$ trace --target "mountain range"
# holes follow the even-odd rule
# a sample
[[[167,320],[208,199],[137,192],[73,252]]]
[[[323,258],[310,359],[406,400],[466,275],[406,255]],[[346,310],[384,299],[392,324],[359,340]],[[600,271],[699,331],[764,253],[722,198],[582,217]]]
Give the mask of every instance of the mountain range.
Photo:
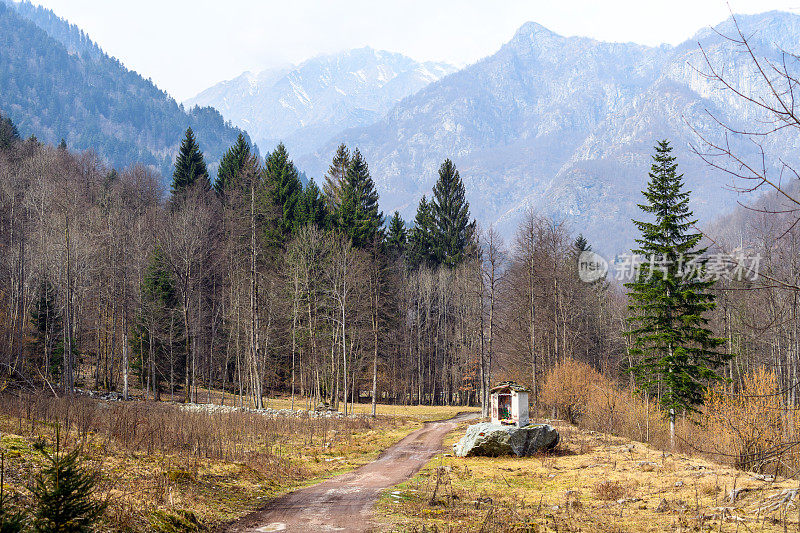
[[[134,163],[141,163],[159,170],[167,182],[171,174],[173,161],[186,128],[192,127],[212,169],[241,131],[227,123],[219,112],[211,107],[186,109],[148,80],[108,55],[79,28],[54,15],[52,11],[24,2],[0,1],[0,114],[10,117],[24,136],[35,135],[39,140],[55,144],[63,138],[71,149],[93,149],[111,165],[121,168]]]
[[[331,55],[315,57],[298,65],[269,69],[256,74],[246,72],[231,80],[222,82],[207,89],[184,103],[188,106],[200,105],[214,107],[236,126],[246,129],[264,150],[283,142],[292,154],[306,154],[316,150],[332,137],[345,129],[369,125],[380,119],[398,102],[438,79],[458,69],[445,63],[427,62],[421,63],[400,54],[365,47]]]
[[[600,250],[613,255],[631,248],[636,233],[630,219],[642,217],[639,208],[656,141],[669,138],[692,196],[692,207],[703,224],[736,206],[737,194],[726,187],[729,177],[705,164],[690,148],[699,141],[693,129],[714,136],[723,134],[716,118],[738,127],[764,119],[707,76],[703,49],[712,65],[746,92],[761,90],[751,62],[725,36],[736,35],[731,19],[715,27],[704,29],[679,46],[648,47],[630,43],[609,43],[583,37],[563,37],[533,22],[523,25],[512,39],[495,54],[431,84],[400,102],[375,124],[343,131],[314,153],[300,157],[298,163],[312,176],[322,176],[338,143],[359,148],[368,160],[386,211],[397,209],[409,220],[420,197],[431,190],[439,165],[448,157],[454,160],[464,180],[474,216],[484,225],[493,225],[509,240],[519,220],[528,209],[568,224],[574,233],[581,232]],[[778,61],[782,51],[797,52],[800,45],[800,17],[788,13],[774,12],[736,18],[756,53]],[[766,147],[774,165],[778,158],[796,162],[800,136],[790,131],[782,141]],[[748,157],[758,158],[756,147],[740,141],[734,147]]]

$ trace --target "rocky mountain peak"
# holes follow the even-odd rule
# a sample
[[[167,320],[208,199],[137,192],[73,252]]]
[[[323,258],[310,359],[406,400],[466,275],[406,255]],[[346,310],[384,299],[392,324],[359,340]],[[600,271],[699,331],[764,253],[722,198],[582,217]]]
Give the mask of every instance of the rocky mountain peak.
[[[736,196],[725,189],[727,178],[709,168],[689,148],[697,142],[692,128],[707,132],[719,128],[706,111],[735,124],[744,119],[754,119],[732,104],[730,95],[697,72],[702,56],[695,37],[678,46],[649,47],[637,44],[605,42],[583,37],[563,37],[534,22],[527,23],[497,52],[401,101],[380,120],[370,125],[341,132],[313,154],[298,160],[310,176],[322,176],[338,143],[360,148],[369,163],[387,213],[398,208],[406,219],[412,219],[418,200],[435,183],[437,166],[448,156],[456,163],[464,180],[474,215],[483,225],[494,225],[510,240],[519,219],[530,207],[546,216],[566,221],[575,232],[583,232],[598,250],[615,253],[631,248],[635,229],[630,220],[637,215],[654,145],[659,139],[670,139],[693,196],[693,208],[702,221],[711,220],[736,205]],[[772,12],[739,19],[754,40],[778,44],[758,49],[775,61],[779,58],[779,48],[800,42],[800,16]],[[729,40],[706,29],[700,33],[714,51],[712,61],[739,85],[753,88],[751,66]],[[777,156],[791,158],[800,138],[777,149]]]
[[[448,64],[430,62],[422,63],[401,54],[366,47],[318,56],[293,66],[265,71],[255,75],[245,73],[232,80],[215,85],[187,101],[187,105],[208,105],[219,109],[226,119],[248,130],[262,149],[267,150],[279,142],[284,142],[292,154],[301,155],[315,150],[339,131],[369,124],[378,120],[402,99],[415,93],[432,82],[456,70]]]

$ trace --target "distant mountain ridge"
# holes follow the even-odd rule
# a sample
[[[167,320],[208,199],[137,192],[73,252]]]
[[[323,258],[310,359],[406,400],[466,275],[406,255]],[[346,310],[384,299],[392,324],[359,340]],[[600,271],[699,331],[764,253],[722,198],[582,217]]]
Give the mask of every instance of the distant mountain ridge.
[[[162,173],[166,182],[171,174],[173,161],[186,127],[193,127],[210,165],[214,167],[226,149],[233,144],[240,130],[229,125],[215,109],[195,108],[186,110],[166,93],[104,52],[79,28],[58,17],[51,11],[31,4],[0,0],[0,111],[11,118],[24,136],[35,135],[43,141],[57,144],[63,137],[71,149],[92,149],[114,166],[123,167],[133,163],[151,165]]]
[[[746,59],[718,34],[708,28],[679,46],[649,47],[631,43],[609,43],[583,37],[563,37],[534,22],[524,24],[500,51],[466,68],[434,82],[399,103],[374,124],[337,133],[321,150],[297,160],[310,176],[322,176],[338,142],[360,148],[369,163],[387,213],[398,208],[408,221],[412,217],[419,198],[430,190],[442,160],[452,157],[464,179],[473,212],[481,224],[493,224],[510,240],[523,213],[530,208],[544,215],[567,221],[575,232],[583,232],[597,248],[612,254],[630,248],[635,234],[631,218],[641,216],[637,206],[647,179],[653,145],[662,138],[670,138],[692,194],[694,212],[705,222],[736,206],[736,194],[723,189],[729,178],[708,168],[688,147],[696,139],[690,127],[712,133],[719,130],[706,109],[735,125],[758,118],[698,72],[704,62],[697,41],[702,43],[712,61],[745,87],[758,88]],[[788,13],[772,12],[737,18],[759,53],[777,58],[779,45],[796,52],[800,41],[800,17]],[[775,155],[796,159],[797,135],[785,146],[772,146]],[[729,20],[716,28],[730,36],[732,26]]]
[[[300,155],[315,151],[335,134],[345,129],[371,124],[380,118],[399,101],[445,75],[455,71],[455,67],[442,63],[429,62],[421,63],[402,55],[366,47],[335,54],[315,57],[295,66],[288,66],[266,70],[257,74],[246,72],[234,79],[222,82],[203,91],[195,97],[185,101],[186,105],[208,105],[218,109],[226,119],[250,132],[259,146],[267,149],[282,141],[293,155]]]

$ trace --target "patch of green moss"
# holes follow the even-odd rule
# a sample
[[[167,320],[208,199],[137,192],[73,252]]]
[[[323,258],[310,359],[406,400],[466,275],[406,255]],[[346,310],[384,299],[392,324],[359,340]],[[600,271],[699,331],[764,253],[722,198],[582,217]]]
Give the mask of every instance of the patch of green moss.
[[[170,470],[163,473],[169,481],[176,483],[191,483],[195,482],[195,476],[191,473],[185,470],[174,470]]]
[[[194,513],[186,510],[177,510],[170,512],[159,510],[151,512],[149,519],[149,523],[153,531],[160,533],[190,533],[202,531],[206,529]]]
[[[31,446],[24,438],[14,435],[4,435],[1,440],[3,452],[9,457],[18,457],[31,452]]]

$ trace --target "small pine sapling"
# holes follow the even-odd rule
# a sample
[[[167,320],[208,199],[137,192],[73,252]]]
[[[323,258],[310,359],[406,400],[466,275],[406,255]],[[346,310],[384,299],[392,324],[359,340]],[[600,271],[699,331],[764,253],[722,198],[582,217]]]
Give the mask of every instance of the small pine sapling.
[[[96,477],[81,467],[77,450],[66,454],[60,453],[57,448],[55,454],[50,454],[42,447],[41,452],[46,460],[45,466],[36,476],[33,484],[29,489],[32,493],[35,505],[33,517],[33,530],[42,533],[82,533],[91,531],[92,526],[106,509],[106,503],[95,501],[93,497],[97,483]]]

